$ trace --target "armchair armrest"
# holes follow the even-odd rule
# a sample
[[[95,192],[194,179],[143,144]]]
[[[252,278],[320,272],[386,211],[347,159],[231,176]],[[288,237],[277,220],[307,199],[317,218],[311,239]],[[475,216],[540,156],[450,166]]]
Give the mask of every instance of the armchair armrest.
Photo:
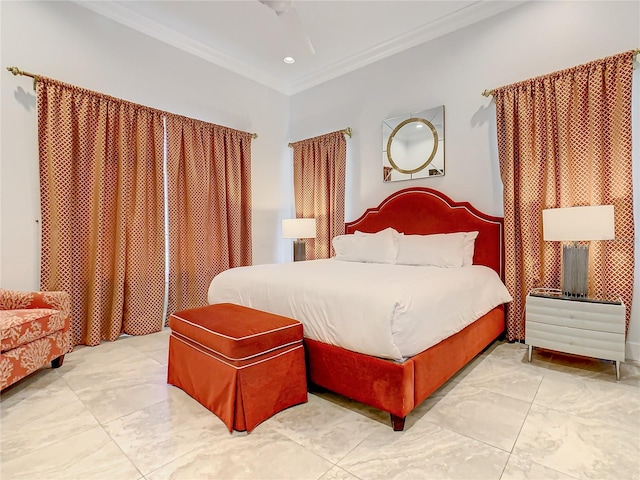
[[[70,295],[64,291],[38,292],[28,292],[0,289],[0,310],[38,308],[47,308],[59,310],[65,313],[65,317],[71,317],[71,302]]]

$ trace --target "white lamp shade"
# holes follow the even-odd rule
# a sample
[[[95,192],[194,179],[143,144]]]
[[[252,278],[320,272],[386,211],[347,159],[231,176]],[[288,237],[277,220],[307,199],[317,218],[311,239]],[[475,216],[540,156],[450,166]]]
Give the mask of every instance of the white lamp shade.
[[[614,218],[614,205],[602,205],[600,206],[585,206],[562,208],[546,209],[542,211],[543,219],[543,240],[548,241],[575,241],[606,240],[615,239]]]
[[[296,218],[294,219],[286,219],[282,220],[282,234],[283,238],[316,238],[316,222],[315,218]]]

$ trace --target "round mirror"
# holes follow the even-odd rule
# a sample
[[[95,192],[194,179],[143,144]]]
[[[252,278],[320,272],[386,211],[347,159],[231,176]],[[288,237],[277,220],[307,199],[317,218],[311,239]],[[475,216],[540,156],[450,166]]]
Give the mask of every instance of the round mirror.
[[[383,176],[383,182],[443,176],[445,172],[444,145],[444,106],[439,106],[431,109],[385,119],[382,124]]]
[[[399,172],[406,174],[412,174],[422,170],[431,163],[435,156],[438,148],[438,134],[436,129],[432,123],[423,118],[410,118],[398,124],[392,132],[388,139],[386,152],[389,162],[393,168]]]

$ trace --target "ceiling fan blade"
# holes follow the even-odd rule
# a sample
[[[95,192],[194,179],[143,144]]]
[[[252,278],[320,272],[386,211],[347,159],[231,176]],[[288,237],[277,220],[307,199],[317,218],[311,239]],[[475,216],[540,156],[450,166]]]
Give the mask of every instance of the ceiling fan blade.
[[[285,33],[288,38],[290,45],[301,53],[308,53],[315,54],[315,49],[308,35],[301,19],[293,4],[293,0],[260,0],[258,1],[276,13],[284,27]]]
[[[259,2],[266,6],[275,12],[279,16],[288,12],[292,7],[292,0],[259,0]]]
[[[278,15],[284,25],[286,34],[290,39],[293,45],[298,46],[298,48],[302,49],[307,53],[315,54],[315,49],[311,40],[295,7],[291,6],[286,12]]]

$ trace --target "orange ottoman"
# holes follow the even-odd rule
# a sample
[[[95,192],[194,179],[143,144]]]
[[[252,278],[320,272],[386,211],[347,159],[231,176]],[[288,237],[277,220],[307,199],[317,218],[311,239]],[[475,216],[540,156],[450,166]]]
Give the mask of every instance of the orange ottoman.
[[[179,387],[219,417],[227,426],[229,430],[251,431],[260,423],[285,408],[307,401],[306,375],[302,324],[296,320],[233,304],[216,304],[177,312],[169,317],[171,332],[169,343],[168,383]]]

